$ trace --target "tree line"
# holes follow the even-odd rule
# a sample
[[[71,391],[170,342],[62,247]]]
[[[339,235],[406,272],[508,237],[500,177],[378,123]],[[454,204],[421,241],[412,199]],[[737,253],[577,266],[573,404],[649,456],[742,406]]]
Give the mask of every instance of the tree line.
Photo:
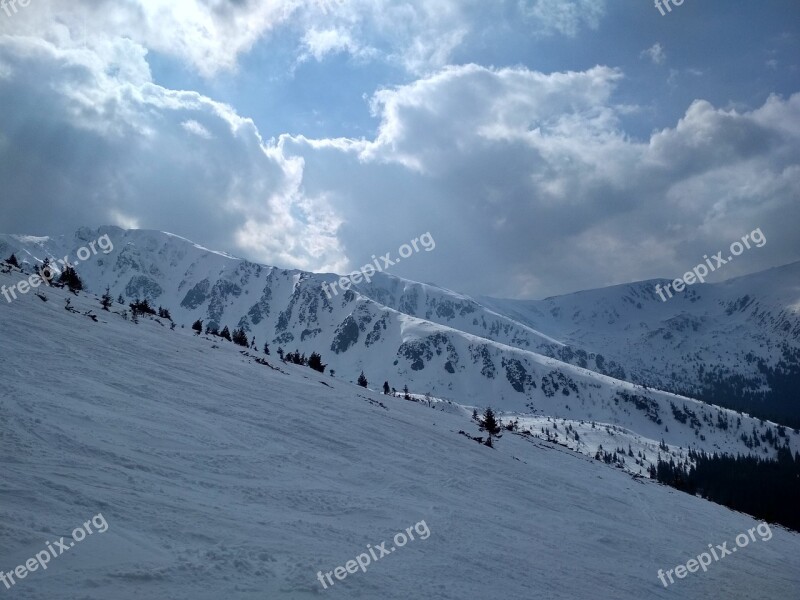
[[[696,495],[764,520],[781,524],[800,532],[800,513],[796,510],[800,503],[800,453],[793,454],[788,447],[780,447],[774,460],[748,456],[729,456],[690,451],[689,456],[690,461],[659,460],[658,464],[650,467],[650,477],[662,483],[691,494]]]

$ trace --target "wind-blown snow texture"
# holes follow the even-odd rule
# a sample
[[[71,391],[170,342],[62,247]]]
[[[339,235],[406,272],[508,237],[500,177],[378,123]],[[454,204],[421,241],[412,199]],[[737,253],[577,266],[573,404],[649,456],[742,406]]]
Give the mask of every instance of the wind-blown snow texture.
[[[546,442],[506,433],[491,450],[457,433],[479,433],[461,411],[448,412],[377,394],[305,368],[279,364],[284,373],[254,362],[236,346],[144,319],[139,326],[98,308],[97,297],[46,288],[47,303],[30,293],[0,307],[0,418],[0,569],[7,572],[100,511],[109,522],[108,532],[91,536],[3,594],[30,600],[58,597],[86,600],[324,598],[450,599],[483,598],[613,599],[672,598],[795,598],[800,588],[800,535],[773,526],[774,538],[758,542],[665,589],[656,577],[657,570],[670,568],[756,525],[752,518],[628,474]],[[325,591],[316,579],[317,570],[328,571],[424,518],[431,538],[414,542]],[[0,273],[0,285],[12,285],[21,275]],[[67,296],[79,313],[63,310]],[[82,314],[92,309],[99,323]]]

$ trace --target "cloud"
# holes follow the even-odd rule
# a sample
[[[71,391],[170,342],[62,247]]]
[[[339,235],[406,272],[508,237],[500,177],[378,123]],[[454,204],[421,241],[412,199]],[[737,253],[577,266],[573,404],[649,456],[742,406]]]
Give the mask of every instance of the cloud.
[[[539,33],[546,34],[558,33],[571,37],[575,37],[583,26],[595,30],[606,10],[606,0],[519,0],[519,5],[525,15],[534,25]]]
[[[421,29],[418,54],[405,51],[392,60],[424,72],[402,85],[376,89],[367,100],[377,128],[365,138],[312,138],[301,133],[264,140],[253,122],[231,107],[196,92],[172,90],[154,83],[148,62],[148,47],[132,38],[94,36],[85,47],[66,29],[53,26],[47,36],[0,36],[0,176],[4,182],[4,230],[28,233],[56,233],[83,225],[113,223],[173,231],[200,243],[272,264],[315,270],[347,271],[430,230],[437,242],[436,252],[398,266],[395,273],[473,293],[513,296],[537,296],[658,276],[673,277],[758,226],[771,243],[728,267],[724,276],[798,259],[800,242],[793,228],[800,218],[800,95],[770,98],[757,109],[733,111],[699,100],[687,106],[680,121],[641,139],[625,131],[626,117],[640,108],[616,92],[624,78],[622,70],[600,65],[585,70],[544,73],[522,67],[492,68],[474,64],[431,66],[445,60],[459,37],[428,45],[438,28]],[[436,23],[459,24],[465,8],[443,4],[424,9],[407,4],[380,17],[384,27],[400,20],[403,9],[421,22],[429,14],[438,14]],[[357,27],[341,30],[333,23],[335,34],[312,41],[321,61],[335,51],[354,52],[344,41],[365,39]],[[350,3],[331,7],[331,14],[347,14]]]
[[[247,54],[261,41],[271,36],[294,45],[295,58],[301,62],[309,59],[322,60],[329,54],[346,52],[361,60],[380,60],[418,75],[428,73],[447,65],[472,35],[478,36],[485,30],[500,26],[507,19],[525,18],[536,31],[574,36],[583,26],[595,28],[604,12],[605,0],[502,0],[497,4],[488,4],[480,0],[314,0],[201,0],[128,0],[121,2],[110,0],[38,0],[11,18],[0,18],[0,34],[37,37],[63,48],[88,47],[95,51],[114,46],[114,39],[127,39],[149,51],[175,58],[207,79],[237,69],[241,57]]]
[[[241,54],[248,52],[260,38],[288,21],[298,4],[295,0],[274,0],[267,2],[252,0],[185,0],[178,2],[163,0],[131,0],[124,2],[109,0],[77,0],[67,3],[57,0],[36,0],[27,9],[15,15],[13,19],[0,19],[0,33],[41,37],[58,46],[81,46],[86,42],[95,48],[119,38],[126,38],[150,50],[177,57],[206,77],[221,71],[234,69]]]
[[[301,189],[303,160],[286,157],[262,139],[253,122],[227,106],[194,92],[170,90],[152,83],[141,46],[121,39],[100,54],[80,49],[61,49],[42,40],[0,37],[0,61],[9,73],[0,82],[0,103],[6,110],[0,126],[0,177],[4,182],[4,230],[60,232],[86,224],[110,223],[175,231],[213,247],[237,249],[251,257],[283,266],[303,268],[338,268],[345,262],[336,236],[337,218],[323,197],[306,197]]]
[[[666,54],[663,47],[660,43],[656,43],[649,48],[643,51],[640,55],[642,57],[648,57],[652,63],[660,65],[665,63],[666,59]]]
[[[582,72],[540,73],[523,68],[497,69],[469,65],[447,68],[403,86],[380,90],[372,97],[371,108],[380,121],[377,135],[371,140],[316,140],[287,136],[281,142],[286,155],[302,156],[305,162],[304,187],[309,190],[328,190],[343,219],[342,242],[355,263],[429,229],[437,239],[437,262],[417,261],[415,276],[475,293],[534,296],[682,273],[710,251],[715,251],[759,226],[779,244],[730,266],[724,276],[764,268],[800,257],[800,242],[790,226],[800,218],[797,196],[800,186],[800,130],[787,124],[800,122],[800,93],[789,98],[771,97],[760,109],[744,112],[720,109],[703,100],[689,106],[680,122],[639,141],[622,129],[620,115],[631,107],[618,108],[614,93],[623,76],[619,70],[600,66]],[[391,241],[385,236],[391,222]]]

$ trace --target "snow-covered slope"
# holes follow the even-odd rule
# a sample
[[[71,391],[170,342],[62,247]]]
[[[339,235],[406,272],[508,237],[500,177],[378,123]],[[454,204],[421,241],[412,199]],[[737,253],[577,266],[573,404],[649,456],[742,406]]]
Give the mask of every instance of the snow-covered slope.
[[[144,319],[137,325],[99,309],[96,297],[46,288],[46,303],[31,292],[0,304],[0,570],[8,572],[100,512],[109,530],[90,536],[4,593],[31,600],[58,597],[86,600],[168,599],[173,600],[356,598],[459,600],[470,598],[528,599],[793,598],[800,586],[800,535],[772,526],[772,539],[759,540],[664,589],[656,574],[681,563],[756,526],[750,517],[630,475],[551,444],[506,433],[491,450],[457,432],[479,433],[460,411],[442,411],[368,391],[336,378],[271,360],[277,371],[241,353],[237,346]],[[324,591],[317,578],[374,547],[423,520],[430,532]],[[10,286],[21,277],[16,271],[0,275],[0,285]],[[77,313],[64,309],[67,297]]]
[[[318,350],[339,378],[354,381],[362,369],[377,389],[383,381],[460,404],[483,407],[490,405],[514,416],[559,418],[579,432],[597,422],[610,425],[585,438],[588,442],[575,447],[593,457],[600,445],[609,450],[616,447],[618,430],[631,432],[626,441],[649,459],[626,467],[643,471],[658,454],[648,451],[663,442],[681,455],[690,448],[729,453],[773,455],[780,444],[800,448],[796,433],[681,396],[641,387],[591,370],[604,363],[601,356],[578,352],[569,355],[580,367],[519,346],[523,333],[542,350],[558,346],[535,330],[519,326],[470,300],[433,287],[383,276],[362,293],[350,291],[328,300],[321,283],[334,277],[265,267],[208,250],[176,236],[159,232],[105,228],[95,231],[84,229],[67,239],[4,237],[0,254],[13,250],[31,267],[45,257],[75,257],[77,249],[107,234],[115,249],[92,257],[77,266],[89,289],[99,293],[108,285],[114,297],[145,298],[169,308],[175,320],[187,327],[197,318],[222,326],[243,327],[261,345],[268,340],[274,358],[278,347],[307,353]],[[494,318],[486,332],[482,325]]]

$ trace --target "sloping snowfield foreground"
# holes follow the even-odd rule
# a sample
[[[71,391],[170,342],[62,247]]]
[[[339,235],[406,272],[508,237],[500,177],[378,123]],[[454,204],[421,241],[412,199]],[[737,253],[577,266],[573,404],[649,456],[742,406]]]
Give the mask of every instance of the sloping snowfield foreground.
[[[273,370],[241,354],[234,344],[194,336],[188,328],[174,331],[149,319],[137,325],[99,309],[96,298],[46,289],[47,303],[30,293],[9,304],[0,299],[0,571],[9,574],[63,537],[68,545],[75,530],[100,512],[108,530],[95,532],[21,579],[8,588],[0,582],[0,598],[125,600],[320,598],[367,599],[643,599],[647,598],[792,599],[800,597],[800,536],[773,525],[771,540],[754,542],[665,588],[656,576],[659,569],[673,569],[717,544],[735,548],[734,538],[758,524],[750,517],[632,476],[558,447],[507,433],[490,450],[457,432],[479,433],[467,418],[371,392],[306,368],[282,365],[275,355],[267,358],[286,373]],[[316,573],[331,572],[386,542],[386,550],[396,545],[395,534],[411,528],[414,540],[324,588]],[[0,285],[13,285],[14,277],[0,274]],[[67,296],[79,313],[64,310]],[[81,314],[92,308],[99,322]]]

